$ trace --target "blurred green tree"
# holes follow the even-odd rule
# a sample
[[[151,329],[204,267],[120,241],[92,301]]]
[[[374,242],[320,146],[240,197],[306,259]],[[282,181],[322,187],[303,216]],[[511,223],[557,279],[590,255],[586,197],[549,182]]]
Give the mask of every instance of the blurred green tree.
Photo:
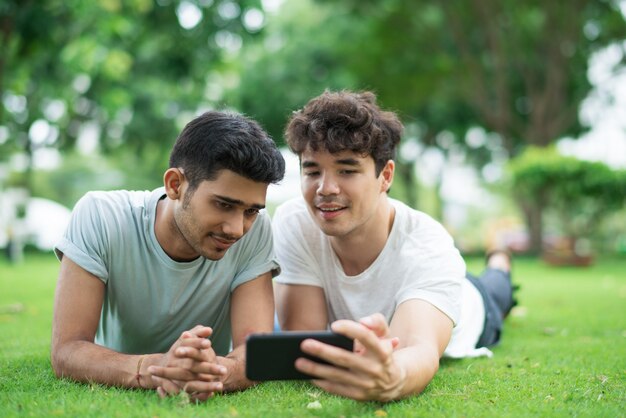
[[[258,0],[229,1],[195,0],[102,0],[86,2],[78,0],[3,0],[0,4],[0,98],[0,161],[18,152],[24,153],[32,168],[33,153],[42,148],[72,149],[82,140],[81,147],[102,151],[120,164],[122,170],[131,176],[141,171],[153,175],[154,182],[143,187],[153,186],[159,182],[169,149],[182,125],[200,110],[223,105],[222,94],[226,78],[232,73],[232,58],[245,40],[258,35],[259,27],[245,21],[262,12]],[[30,176],[26,174],[24,183],[31,184]]]
[[[338,56],[346,35],[350,35],[353,30],[352,17],[345,8],[340,8],[334,13],[329,13],[329,8],[319,7],[307,0],[295,2],[286,2],[279,11],[269,17],[263,37],[245,45],[240,64],[241,82],[237,89],[232,89],[227,93],[230,101],[241,110],[260,121],[277,142],[284,144],[282,134],[289,115],[296,109],[303,106],[308,100],[322,92],[324,88],[339,89],[354,86],[358,76],[345,66]]]
[[[538,212],[550,216],[551,228],[554,233],[566,238],[564,247],[559,249],[563,257],[574,257],[588,254],[581,254],[580,243],[592,238],[600,231],[602,222],[610,213],[623,210],[626,204],[626,170],[613,170],[603,163],[586,161],[575,158],[560,155],[554,147],[541,147],[531,146],[508,163],[510,188],[519,205],[527,210],[536,207]]]

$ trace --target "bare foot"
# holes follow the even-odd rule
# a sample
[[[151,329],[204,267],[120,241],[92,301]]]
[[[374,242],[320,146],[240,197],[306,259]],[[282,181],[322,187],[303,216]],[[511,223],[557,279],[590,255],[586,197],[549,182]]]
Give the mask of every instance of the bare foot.
[[[487,261],[487,266],[490,268],[499,269],[508,272],[511,270],[511,261],[510,257],[506,252],[502,251],[494,251],[489,257]]]

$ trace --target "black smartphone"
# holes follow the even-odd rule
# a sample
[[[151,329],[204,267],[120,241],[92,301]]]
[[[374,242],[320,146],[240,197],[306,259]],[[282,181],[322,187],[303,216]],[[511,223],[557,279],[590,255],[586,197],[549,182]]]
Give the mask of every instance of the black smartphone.
[[[321,359],[301,352],[300,345],[303,340],[311,338],[327,344],[335,346],[351,351],[353,350],[353,340],[345,336],[328,331],[284,331],[275,333],[251,334],[246,339],[246,374],[247,378],[254,381],[277,380],[301,380],[314,378],[312,376],[302,373],[295,369],[295,362],[297,358],[304,357],[320,363],[327,363]]]

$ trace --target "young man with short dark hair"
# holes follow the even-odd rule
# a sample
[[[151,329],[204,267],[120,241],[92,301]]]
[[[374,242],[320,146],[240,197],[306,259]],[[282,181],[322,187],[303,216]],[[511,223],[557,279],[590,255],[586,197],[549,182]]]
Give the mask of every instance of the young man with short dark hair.
[[[62,263],[55,298],[51,356],[56,376],[110,385],[157,389],[162,396],[183,391],[190,393],[194,399],[203,400],[216,392],[240,389],[252,384],[245,377],[244,341],[248,333],[272,330],[274,309],[271,279],[279,271],[273,252],[269,217],[264,211],[267,186],[284,178],[284,161],[275,144],[256,122],[237,114],[211,111],[191,121],[180,134],[171,153],[169,167],[163,175],[164,187],[151,191],[117,191],[88,193],[77,203],[68,229],[55,250]]]

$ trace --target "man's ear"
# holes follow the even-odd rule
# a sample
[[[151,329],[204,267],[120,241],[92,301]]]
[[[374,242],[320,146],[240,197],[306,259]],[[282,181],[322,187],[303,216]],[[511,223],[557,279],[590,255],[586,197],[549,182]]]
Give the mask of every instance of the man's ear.
[[[166,193],[169,199],[174,200],[179,199],[182,195],[182,189],[185,178],[183,173],[180,169],[176,168],[169,168],[164,174],[163,179]]]
[[[380,192],[388,192],[392,184],[394,176],[395,170],[395,162],[392,160],[388,160],[381,172],[380,175],[382,178],[381,188]]]

